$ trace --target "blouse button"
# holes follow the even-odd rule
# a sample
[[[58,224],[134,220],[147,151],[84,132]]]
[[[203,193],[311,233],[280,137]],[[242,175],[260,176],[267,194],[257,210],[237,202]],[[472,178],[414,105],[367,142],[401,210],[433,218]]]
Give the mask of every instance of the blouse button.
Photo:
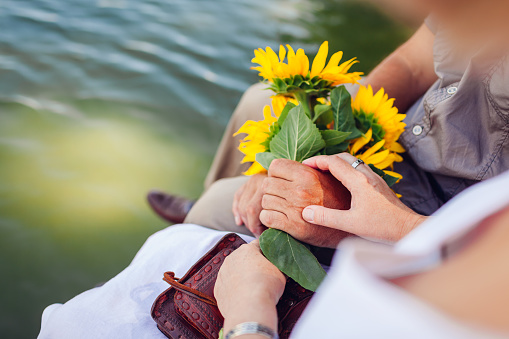
[[[447,89],[447,93],[451,95],[456,93],[458,89],[457,87],[451,87]]]
[[[412,132],[415,136],[417,136],[421,135],[423,131],[423,127],[419,125],[417,125],[413,127]]]

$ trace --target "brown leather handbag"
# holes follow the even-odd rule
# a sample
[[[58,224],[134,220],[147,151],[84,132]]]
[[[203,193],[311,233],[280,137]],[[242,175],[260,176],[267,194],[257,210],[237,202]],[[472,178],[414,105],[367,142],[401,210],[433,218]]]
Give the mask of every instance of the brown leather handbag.
[[[176,278],[173,272],[166,272],[163,279],[172,286],[158,296],[152,307],[151,314],[158,327],[169,339],[195,339],[200,338],[217,339],[224,320],[219,311],[213,292],[219,269],[227,256],[246,242],[235,234],[231,233],[222,238],[213,249],[206,254],[180,279]],[[292,280],[288,279],[285,291],[277,306],[279,325],[279,335],[281,339],[289,338],[291,331],[311,298],[313,293],[301,287]]]

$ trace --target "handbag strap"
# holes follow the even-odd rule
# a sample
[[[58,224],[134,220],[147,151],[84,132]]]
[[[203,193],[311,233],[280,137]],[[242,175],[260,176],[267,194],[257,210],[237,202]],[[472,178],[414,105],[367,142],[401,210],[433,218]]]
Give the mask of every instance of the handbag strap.
[[[217,302],[214,297],[209,296],[197,290],[183,284],[179,282],[180,279],[175,277],[175,272],[165,272],[164,275],[163,280],[179,291],[197,299],[213,306],[217,306]]]

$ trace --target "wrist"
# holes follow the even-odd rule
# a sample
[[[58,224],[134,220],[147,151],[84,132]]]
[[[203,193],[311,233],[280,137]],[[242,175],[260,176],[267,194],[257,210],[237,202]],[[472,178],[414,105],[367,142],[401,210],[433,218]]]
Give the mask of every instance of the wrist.
[[[241,298],[227,310],[226,314],[223,315],[225,319],[224,326],[224,333],[228,333],[235,326],[247,322],[255,322],[268,327],[277,332],[277,315],[276,304],[272,298],[265,294],[256,296],[256,292],[250,296],[246,296]]]
[[[414,212],[409,212],[403,223],[400,231],[397,240],[400,240],[425,221],[428,217],[418,214]]]
[[[225,334],[224,339],[251,338],[275,339],[279,339],[277,332],[273,329],[256,322],[246,322],[235,326],[231,331]]]

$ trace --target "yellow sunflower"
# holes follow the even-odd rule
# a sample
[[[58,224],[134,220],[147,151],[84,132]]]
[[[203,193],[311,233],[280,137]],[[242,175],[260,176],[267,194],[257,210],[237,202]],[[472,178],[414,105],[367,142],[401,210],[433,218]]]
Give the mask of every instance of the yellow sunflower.
[[[296,53],[291,46],[287,44],[288,52],[281,44],[278,55],[269,47],[264,50],[260,48],[254,51],[255,57],[251,61],[259,66],[251,68],[260,72],[259,75],[269,82],[274,83],[276,79],[290,80],[286,85],[298,87],[305,83],[308,90],[312,79],[311,85],[325,87],[332,87],[347,83],[357,83],[363,73],[359,72],[355,72],[349,73],[350,68],[359,61],[354,58],[339,64],[343,56],[343,52],[338,52],[332,55],[326,66],[328,54],[328,43],[326,40],[321,46],[316,56],[310,69],[310,64],[309,59],[303,49],[298,49]],[[301,76],[304,82],[296,84],[294,80],[295,76]],[[325,83],[318,83],[321,81],[325,81]],[[287,58],[287,62],[285,64],[285,58]]]
[[[281,95],[275,95],[271,97],[271,105],[275,115],[279,118],[280,115],[283,110],[289,101],[290,102],[291,102],[297,106],[300,103],[294,98]]]
[[[371,87],[360,86],[358,93],[353,101],[352,106],[353,111],[361,127],[361,132],[366,133],[368,129],[371,129],[373,141],[375,143],[385,140],[384,148],[394,152],[401,153],[405,151],[403,147],[397,141],[404,130],[406,125],[403,121],[406,115],[398,113],[398,109],[394,105],[394,99],[389,99],[383,88],[374,94]]]
[[[370,128],[366,134],[356,140],[350,148],[350,153],[363,161],[367,164],[373,165],[387,174],[400,179],[403,177],[399,174],[386,168],[392,168],[394,162],[400,162],[404,160],[400,155],[390,150],[385,148],[386,141],[382,140],[362,152],[366,145],[373,141],[373,132]]]
[[[247,136],[240,142],[239,149],[245,156],[241,163],[253,162],[251,166],[244,174],[249,176],[267,171],[256,161],[256,154],[268,151],[267,139],[271,136],[271,128],[278,119],[288,101],[290,101],[297,105],[299,103],[294,99],[278,95],[272,97],[271,107],[269,106],[265,106],[263,112],[264,119],[260,121],[255,121],[249,120],[233,135],[235,136],[239,134],[247,134]]]

